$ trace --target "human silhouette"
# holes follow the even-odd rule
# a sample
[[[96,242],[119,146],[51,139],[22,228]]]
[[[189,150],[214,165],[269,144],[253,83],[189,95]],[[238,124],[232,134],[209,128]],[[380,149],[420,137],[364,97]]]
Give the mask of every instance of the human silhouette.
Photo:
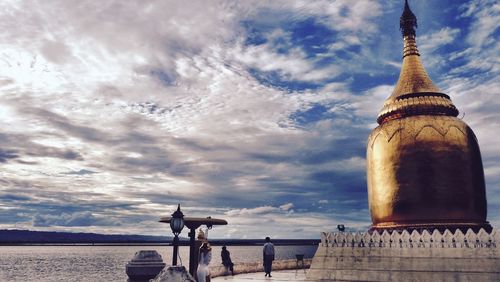
[[[209,265],[212,258],[211,248],[208,243],[209,242],[204,242],[201,246],[199,250],[199,262],[197,272],[197,281],[200,282],[210,282],[210,276]]]
[[[221,256],[222,263],[225,267],[226,269],[226,273],[227,271],[231,271],[231,274],[234,275],[234,269],[233,267],[234,265],[231,260],[230,256],[230,252],[228,251],[226,246],[224,246],[222,247]]]
[[[272,267],[272,263],[275,257],[275,253],[274,246],[271,242],[270,237],[266,237],[265,240],[266,242],[263,247],[263,260],[264,270],[266,274],[264,275],[267,276],[272,277],[271,275]]]

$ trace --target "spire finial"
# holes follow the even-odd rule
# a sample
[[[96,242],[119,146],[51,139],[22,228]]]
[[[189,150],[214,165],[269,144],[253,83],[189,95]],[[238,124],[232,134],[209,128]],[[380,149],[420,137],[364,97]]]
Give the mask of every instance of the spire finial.
[[[402,32],[403,37],[406,36],[411,35],[415,36],[416,35],[415,28],[418,27],[417,23],[417,19],[416,17],[411,10],[408,3],[408,0],[405,0],[405,3],[404,10],[400,18],[400,29]]]

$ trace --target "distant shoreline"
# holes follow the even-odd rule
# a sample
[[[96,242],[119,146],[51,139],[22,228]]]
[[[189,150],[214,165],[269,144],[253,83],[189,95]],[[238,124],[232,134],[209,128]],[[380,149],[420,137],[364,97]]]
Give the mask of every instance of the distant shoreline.
[[[40,231],[20,230],[0,230],[0,246],[22,246],[26,245],[31,246],[39,245],[44,246],[135,246],[170,246],[172,243],[172,237],[166,236],[134,235],[112,234],[80,233]],[[235,246],[246,246],[261,245],[265,243],[264,239],[228,239],[217,238],[209,240],[211,245],[218,246],[224,245]],[[274,245],[319,245],[320,239],[272,239]],[[180,238],[180,246],[189,246],[189,238]]]

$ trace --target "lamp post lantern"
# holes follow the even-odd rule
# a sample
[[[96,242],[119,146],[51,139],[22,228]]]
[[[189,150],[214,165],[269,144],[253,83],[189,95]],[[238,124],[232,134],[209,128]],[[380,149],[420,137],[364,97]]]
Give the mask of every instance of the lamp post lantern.
[[[178,235],[179,235],[184,227],[184,216],[181,210],[180,209],[180,204],[179,204],[177,209],[172,215],[170,222],[170,226],[174,235],[173,246],[174,247],[173,252],[173,256],[172,265],[175,266],[177,265],[179,239]]]

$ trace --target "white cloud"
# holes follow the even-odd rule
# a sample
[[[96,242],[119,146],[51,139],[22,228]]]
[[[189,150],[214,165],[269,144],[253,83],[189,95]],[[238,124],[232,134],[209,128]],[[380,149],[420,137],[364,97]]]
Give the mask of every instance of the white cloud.
[[[263,214],[272,212],[279,211],[279,209],[275,207],[267,206],[261,206],[263,207],[258,207],[250,209],[245,208],[243,209],[229,210],[231,211],[226,212],[226,215],[230,216],[241,215],[248,215]]]
[[[0,226],[31,228],[36,214],[42,229],[83,231],[163,234],[165,226],[157,223],[158,218],[172,213],[179,202],[190,216],[209,216],[227,218],[235,231],[231,236],[261,237],[261,219],[269,223],[270,233],[280,236],[292,234],[299,224],[312,237],[326,227],[343,221],[360,228],[368,224],[368,211],[359,208],[364,202],[353,203],[357,211],[346,218],[336,216],[336,209],[320,214],[306,210],[300,202],[321,203],[340,187],[315,178],[316,174],[340,181],[347,175],[364,175],[363,148],[366,136],[392,86],[378,84],[353,95],[351,75],[384,73],[386,65],[394,72],[396,64],[387,53],[395,52],[385,45],[377,47],[375,43],[388,41],[380,37],[380,18],[387,13],[384,1],[294,1],[250,2],[217,1],[207,5],[205,1],[152,1],[145,4],[133,1],[88,2],[46,1],[41,2],[5,1],[0,2],[0,91],[0,117],[5,124],[0,133],[1,152],[0,195],[10,200],[1,201],[0,209],[12,211],[18,221]],[[489,178],[495,170],[498,150],[492,129],[498,118],[493,109],[497,104],[493,98],[498,85],[488,82],[481,88],[458,78],[471,67],[496,71],[494,58],[498,51],[492,41],[492,22],[477,22],[469,33],[469,40],[483,42],[453,55],[469,63],[445,79],[445,84],[479,137]],[[276,21],[313,19],[333,31],[335,39],[324,56],[309,58],[304,50],[291,44],[291,35]],[[284,79],[299,82],[315,82],[346,77],[313,90],[295,92],[264,85],[248,72],[248,68],[279,73]],[[269,32],[263,34],[270,43],[251,47],[244,44],[248,32],[242,25],[246,21],[270,25]],[[419,39],[428,50],[450,43],[459,35],[456,29],[445,28],[429,35],[430,45]],[[327,110],[316,121],[300,125],[291,115],[313,109],[319,104]],[[69,227],[75,218],[97,220],[110,217],[123,225]],[[331,64],[315,65],[329,55],[335,55]],[[227,229],[216,228],[214,235],[224,236]],[[473,28],[481,29],[480,36],[472,38]],[[9,198],[11,194],[21,194],[28,199]],[[463,15],[479,21],[473,12]],[[345,61],[336,52],[347,52]],[[277,46],[286,48],[287,52],[277,52]],[[52,216],[54,209],[62,216]]]
[[[361,116],[371,117],[375,121],[381,109],[382,109],[383,103],[386,99],[390,97],[394,89],[394,85],[380,85],[375,87],[368,90],[365,94],[361,96],[353,97],[350,105],[353,109],[356,115]]]
[[[471,1],[461,6],[463,13],[459,16],[471,20],[471,24],[468,26],[466,40],[469,46],[465,50],[452,53],[449,59],[465,59],[466,63],[452,70],[449,75],[462,77],[466,77],[476,72],[489,72],[494,75],[497,75],[499,71],[499,60],[497,55],[500,50],[500,44],[495,37],[495,33],[500,26],[500,5],[494,1],[484,0]],[[477,76],[476,80],[482,79],[481,76]]]
[[[279,54],[272,48],[266,44],[244,47],[240,47],[234,50],[234,60],[242,63],[250,67],[256,68],[261,71],[268,72],[275,71],[280,73],[286,80],[293,81],[320,81],[329,78],[334,78],[340,73],[339,69],[334,65],[318,69],[314,64],[314,61],[308,60],[307,55],[301,49],[290,49],[288,54]]]
[[[500,5],[498,2],[489,0],[475,0],[461,6],[464,11],[461,15],[463,17],[473,17],[475,20],[470,27],[471,32],[469,34],[467,40],[469,44],[478,47],[490,44],[498,44],[497,40],[495,40],[494,35],[500,24]]]
[[[456,39],[460,32],[460,29],[456,28],[445,27],[437,31],[433,32],[429,34],[425,34],[418,37],[418,41],[422,43],[418,47],[422,54],[427,57],[431,57],[433,52],[440,47],[452,43]]]
[[[269,206],[265,206],[257,207],[249,209],[247,208],[230,210],[224,213],[228,216],[234,217],[235,216],[263,215],[273,213],[291,212],[293,207],[294,207],[293,203],[288,203],[282,205],[278,207]]]
[[[58,216],[56,215],[44,215],[36,214],[33,219],[33,226],[36,227],[63,226],[71,227],[76,226],[111,226],[120,224],[111,220],[103,218],[96,218],[92,213],[88,212],[84,212],[80,213],[74,213],[72,214],[64,213]]]
[[[310,13],[316,15],[332,28],[344,31],[346,30],[358,32],[371,32],[376,31],[375,25],[370,24],[370,21],[378,16],[382,13],[382,8],[379,1],[369,0],[354,1],[344,0],[332,1],[295,1],[292,5],[295,9],[303,13]]]
[[[294,206],[294,204],[292,203],[286,203],[288,204],[284,204],[278,207],[280,208],[280,209],[284,211],[290,211]]]

